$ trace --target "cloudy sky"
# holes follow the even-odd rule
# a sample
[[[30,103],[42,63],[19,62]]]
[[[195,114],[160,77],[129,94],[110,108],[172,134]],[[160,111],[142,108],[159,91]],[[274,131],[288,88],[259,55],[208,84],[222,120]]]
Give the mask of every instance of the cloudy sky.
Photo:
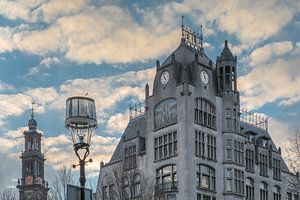
[[[38,129],[43,132],[43,150],[47,156],[46,169],[47,176],[62,165],[68,165],[77,162],[68,132],[64,127],[65,99],[73,95],[84,95],[87,91],[96,101],[99,126],[92,139],[91,156],[95,161],[88,166],[88,175],[92,180],[96,180],[100,161],[108,161],[128,121],[128,104],[145,98],[143,90],[146,83],[152,84],[155,71],[153,67],[157,58],[163,61],[180,43],[181,16],[185,15],[185,25],[197,31],[202,23],[203,27],[206,54],[213,60],[221,53],[224,40],[228,39],[233,53],[238,56],[239,87],[242,106],[267,115],[270,120],[269,128],[277,146],[285,146],[286,137],[299,127],[300,111],[300,0],[267,0],[263,1],[229,0],[224,1],[214,0],[207,1],[193,0],[176,1],[118,0],[114,1],[98,0],[0,0],[0,140],[1,144],[0,155],[1,162],[0,169],[0,188],[8,187],[16,185],[16,179],[21,177],[21,164],[19,156],[23,148],[23,132],[26,128],[30,115],[29,110],[32,100],[36,102],[36,118],[38,122]]]

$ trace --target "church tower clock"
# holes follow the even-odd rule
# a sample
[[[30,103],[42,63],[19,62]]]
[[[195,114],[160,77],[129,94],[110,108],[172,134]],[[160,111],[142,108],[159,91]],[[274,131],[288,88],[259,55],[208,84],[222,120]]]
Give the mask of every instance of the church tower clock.
[[[34,110],[32,107],[31,112],[31,118],[28,123],[29,131],[24,131],[25,145],[25,149],[22,153],[20,157],[22,161],[22,178],[18,180],[17,188],[19,189],[19,200],[47,200],[48,184],[44,178],[44,164],[45,160],[44,155],[41,151],[41,142],[42,134],[37,131],[37,123],[34,117]]]

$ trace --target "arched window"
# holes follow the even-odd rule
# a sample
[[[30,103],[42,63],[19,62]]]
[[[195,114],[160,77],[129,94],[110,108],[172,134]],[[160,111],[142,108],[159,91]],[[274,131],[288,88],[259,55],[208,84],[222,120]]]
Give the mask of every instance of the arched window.
[[[210,190],[215,190],[215,185],[216,181],[215,174],[215,169],[210,166],[202,164],[198,164],[197,167],[197,187],[202,188],[204,188]]]
[[[174,164],[170,164],[172,165],[167,165],[162,167],[157,170],[156,171],[156,182],[155,193],[159,193],[164,192],[177,190],[177,176],[176,165]]]
[[[216,115],[215,106],[207,100],[202,98],[197,98],[195,104],[195,123],[197,123],[204,126],[215,129],[216,127]]]
[[[129,182],[127,177],[124,177],[123,180],[123,193],[122,191],[123,195],[123,199],[127,200],[128,199],[131,197],[130,186],[129,187]]]
[[[136,174],[134,177],[134,186],[133,190],[134,189],[133,193],[133,197],[139,197],[141,194],[141,178],[139,174]]]
[[[261,182],[260,185],[260,200],[268,200],[268,186],[265,182]]]
[[[177,122],[177,103],[175,98],[170,98],[172,99],[166,99],[157,104],[154,109],[154,129],[159,129],[159,128],[167,126],[173,124]]]
[[[273,199],[276,200],[281,200],[281,191],[279,186],[274,186],[273,191]]]
[[[249,178],[246,178],[246,200],[254,200],[254,183],[253,179]]]

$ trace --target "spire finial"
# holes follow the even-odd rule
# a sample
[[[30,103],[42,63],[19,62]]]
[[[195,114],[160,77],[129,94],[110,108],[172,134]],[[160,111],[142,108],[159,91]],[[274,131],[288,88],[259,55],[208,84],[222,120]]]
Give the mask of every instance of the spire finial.
[[[32,106],[30,110],[31,112],[31,118],[34,119],[34,109],[35,111],[34,107],[35,101],[33,101],[31,102]]]
[[[203,26],[201,23],[200,30],[200,43],[202,50],[203,48]]]
[[[182,16],[182,22],[181,26],[183,29],[184,25],[184,16]]]

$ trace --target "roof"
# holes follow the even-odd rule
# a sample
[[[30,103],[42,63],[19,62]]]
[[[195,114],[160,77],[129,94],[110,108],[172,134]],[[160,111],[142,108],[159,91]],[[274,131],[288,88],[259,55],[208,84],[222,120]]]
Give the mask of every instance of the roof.
[[[262,137],[270,139],[270,144],[272,144],[273,150],[278,152],[278,149],[270,136],[268,132],[264,129],[257,127],[254,125],[243,122],[240,122],[240,126],[243,127],[243,131],[246,132],[251,132],[256,133],[256,137],[258,138]],[[283,170],[284,171],[289,172],[289,170],[282,156],[280,156],[281,160],[281,166]]]
[[[113,163],[119,161],[123,159],[123,143],[129,140],[139,137],[145,137],[146,125],[145,115],[141,115],[141,116],[131,119],[128,124],[112,156],[109,162],[109,163]]]
[[[162,66],[168,65],[172,63],[172,57],[175,56],[175,60],[178,62],[183,63],[189,63],[195,60],[195,55],[197,52],[198,56],[198,62],[199,62],[207,66],[210,66],[210,62],[211,63],[213,62],[208,58],[203,49],[199,50],[197,50],[189,45],[183,41],[182,41],[176,50],[163,62]]]
[[[226,39],[225,41],[225,45],[220,56],[217,60],[217,62],[226,61],[231,61],[236,62],[236,58],[233,55],[228,46],[228,43]]]

